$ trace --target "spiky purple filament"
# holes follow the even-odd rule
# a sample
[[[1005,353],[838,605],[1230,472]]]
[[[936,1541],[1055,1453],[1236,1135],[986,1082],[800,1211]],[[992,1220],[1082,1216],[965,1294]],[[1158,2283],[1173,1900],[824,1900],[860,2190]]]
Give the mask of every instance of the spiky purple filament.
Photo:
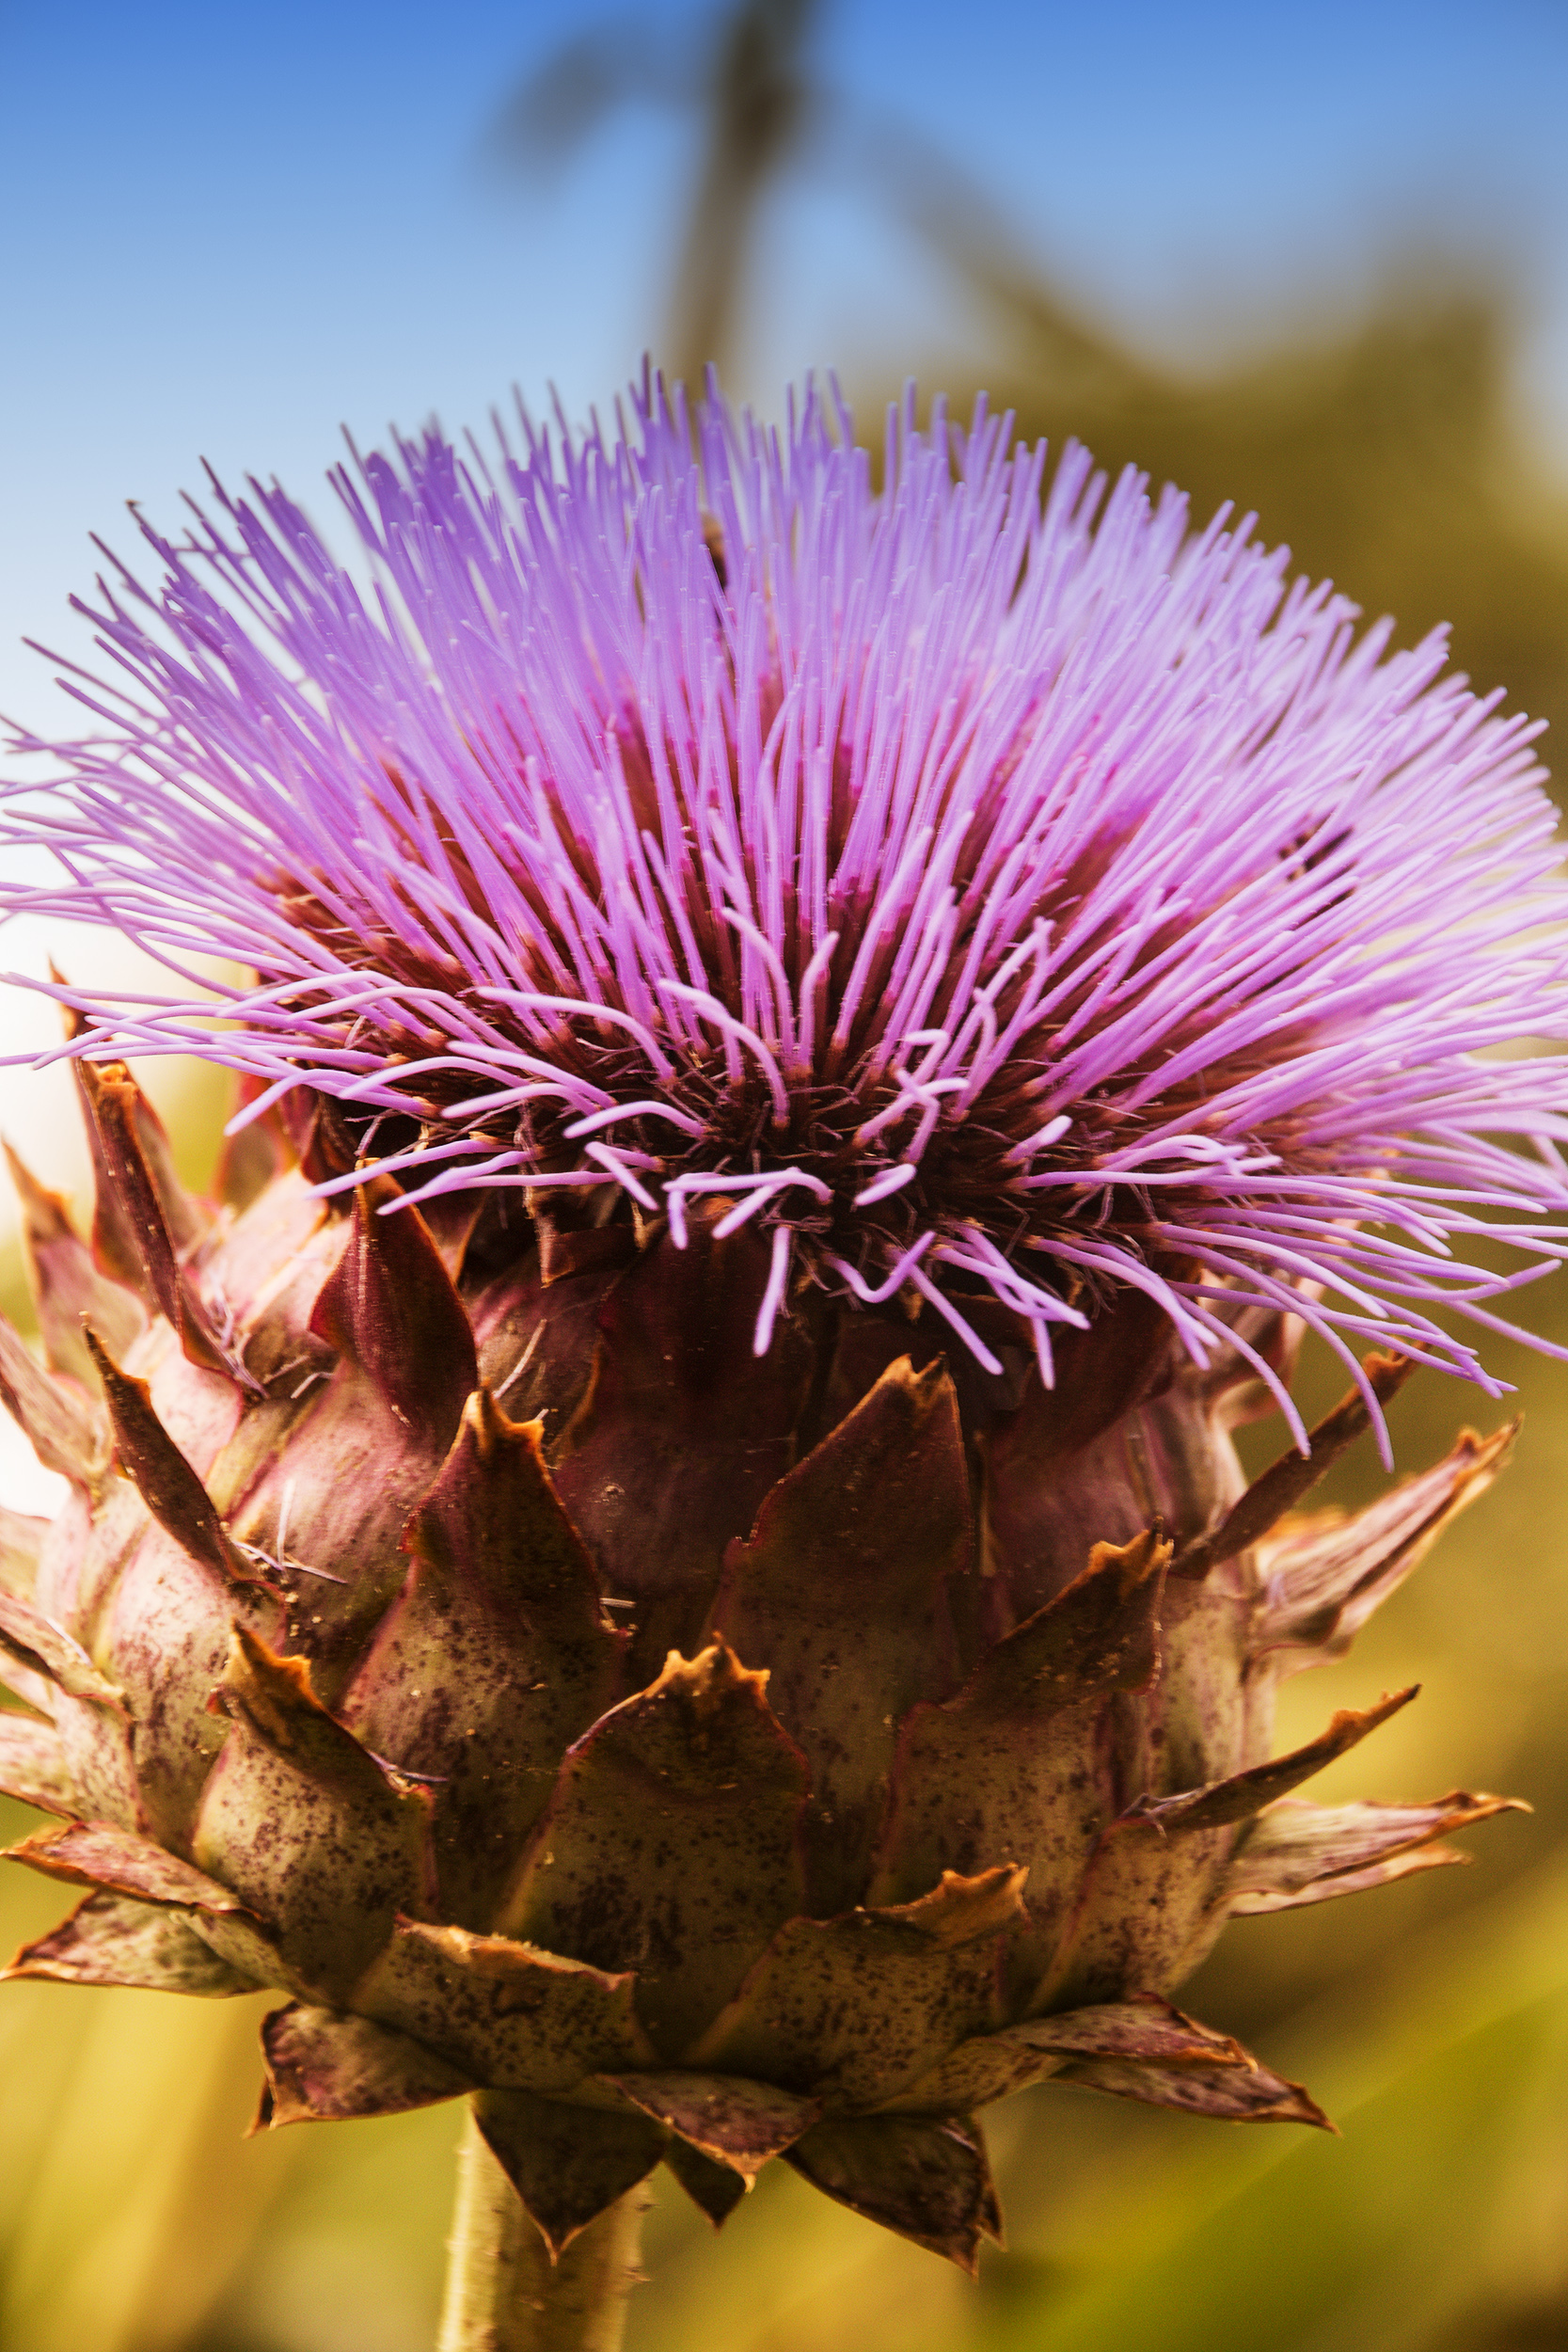
[[[366,596],[279,490],[256,487],[178,547],[148,532],[167,573],[155,597],[125,573],[93,618],[130,691],[74,673],[72,691],[112,731],[71,745],[56,787],[9,795],[8,836],[52,846],[70,879],[25,896],[32,911],[117,924],[182,973],[191,954],[240,961],[258,983],[161,999],[86,998],[95,1048],[205,1053],[256,1083],[246,1118],[304,1080],[367,1120],[359,1148],[422,1199],[451,1188],[617,1186],[682,1238],[690,1201],[713,1192],[773,1229],[759,1353],[796,1278],[879,1300],[909,1282],[990,1363],[963,1296],[990,1293],[1031,1325],[1048,1379],[1051,1331],[1117,1283],[1150,1292],[1200,1357],[1250,1304],[1303,1312],[1347,1359],[1369,1338],[1494,1384],[1428,1310],[1444,1301],[1491,1327],[1481,1302],[1545,1270],[1565,1249],[1559,1065],[1480,1057],[1522,1036],[1561,1035],[1565,902],[1528,727],[1444,678],[1441,639],[1388,656],[1386,625],[1354,639],[1352,608],[1224,525],[1189,538],[1183,501],[1128,472],[1113,489],[1069,447],[1053,475],[981,409],[967,436],[893,416],[879,496],[841,406],[811,395],[782,436],[646,384],[620,437],[535,431],[496,470],[432,433],[334,476],[376,580]],[[1453,1262],[1450,1244],[1505,1222],[1528,1263],[1509,1276]]]

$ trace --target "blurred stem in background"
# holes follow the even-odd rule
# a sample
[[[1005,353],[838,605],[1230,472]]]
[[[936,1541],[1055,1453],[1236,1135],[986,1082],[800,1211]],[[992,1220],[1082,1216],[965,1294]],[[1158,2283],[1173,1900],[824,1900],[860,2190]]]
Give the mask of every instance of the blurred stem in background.
[[[1307,574],[1331,577],[1369,612],[1396,614],[1402,643],[1450,622],[1457,659],[1483,691],[1505,685],[1512,706],[1568,726],[1568,497],[1513,421],[1509,293],[1438,265],[1419,282],[1399,283],[1357,326],[1298,335],[1272,353],[1189,377],[1136,354],[1063,296],[1030,252],[1028,240],[958,160],[912,127],[835,91],[812,73],[809,49],[823,19],[817,0],[742,0],[686,38],[634,16],[576,37],[526,81],[496,119],[489,144],[500,165],[532,174],[560,167],[610,112],[632,102],[676,106],[695,116],[702,151],[657,356],[673,374],[697,385],[708,361],[742,388],[748,312],[759,293],[751,264],[760,214],[790,174],[857,182],[948,267],[964,310],[983,321],[978,348],[939,369],[958,415],[982,387],[995,406],[1012,406],[1024,437],[1080,438],[1113,471],[1129,463],[1184,488],[1200,522],[1224,501],[1257,513],[1264,540],[1288,542]],[[931,373],[909,354],[856,387],[874,446],[876,410],[910,373]]]
[[[789,154],[806,114],[809,92],[800,72],[800,52],[816,11],[816,0],[750,0],[723,24],[714,62],[705,151],[677,272],[667,345],[672,368],[686,380],[698,383],[708,361],[726,373],[734,360],[738,303],[755,217],[768,185]]]
[[[675,377],[697,386],[709,363],[727,376],[737,360],[742,305],[756,217],[765,195],[794,155],[821,102],[805,74],[803,56],[818,0],[745,0],[683,50],[642,21],[617,21],[572,40],[529,78],[504,109],[491,133],[491,151],[501,163],[527,170],[558,167],[610,112],[625,103],[651,99],[696,108],[703,119],[703,157],[681,243],[660,358]]]

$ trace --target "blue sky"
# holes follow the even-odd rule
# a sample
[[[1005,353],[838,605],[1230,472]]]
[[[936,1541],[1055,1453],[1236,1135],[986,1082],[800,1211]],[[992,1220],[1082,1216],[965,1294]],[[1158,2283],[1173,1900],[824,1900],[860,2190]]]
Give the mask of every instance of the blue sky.
[[[479,160],[483,131],[515,80],[590,12],[561,0],[451,0],[438,11],[409,0],[143,1],[140,7],[0,0],[0,707],[47,719],[47,675],[16,644],[24,630],[60,636],[65,595],[90,573],[89,530],[127,542],[122,501],[135,495],[165,519],[206,456],[226,471],[276,470],[312,501],[342,421],[369,437],[388,420],[475,421],[515,378],[536,396],[552,375],[575,408],[615,389],[657,326],[671,246],[693,161],[689,121],[647,108],[622,116],[551,189],[501,184]],[[1105,0],[1092,9],[996,0],[826,0],[816,58],[823,80],[937,136],[991,187],[1067,286],[1149,340],[1261,337],[1304,292],[1322,307],[1359,298],[1400,253],[1446,246],[1514,261],[1531,310],[1527,387],[1544,427],[1568,453],[1568,13],[1552,0],[1315,0],[1310,9]],[[763,232],[771,299],[752,368],[758,392],[813,362],[852,363],[870,344],[920,357],[940,342],[951,290],[863,189],[844,179],[783,194]],[[674,37],[698,14],[654,0],[645,16]]]

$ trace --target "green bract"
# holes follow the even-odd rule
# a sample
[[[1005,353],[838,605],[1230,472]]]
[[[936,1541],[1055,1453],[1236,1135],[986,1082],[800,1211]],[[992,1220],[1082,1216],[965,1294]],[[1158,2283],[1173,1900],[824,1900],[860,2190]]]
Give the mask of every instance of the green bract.
[[[254,1128],[231,1183],[250,1202],[212,1208],[179,1190],[158,1124],[121,1067],[79,1061],[99,1169],[92,1243],[21,1172],[47,1370],[5,1331],[0,1385],[42,1458],[72,1482],[55,1524],[0,1518],[0,1667],[22,1705],[0,1716],[0,1786],[62,1817],[16,1857],[89,1891],[71,1919],[18,1956],[11,1973],[223,1995],[272,1985],[288,1996],[263,2025],[265,2121],[369,2116],[471,2092],[485,2137],[554,2250],[663,2160],[717,2222],[779,2155],[835,2198],[967,2265],[1001,2223],[975,2112],[1043,2076],[1229,2119],[1323,2121],[1308,2096],[1167,2000],[1230,1915],[1324,1899],[1449,1857],[1439,1836],[1499,1809],[1490,1796],[1320,1810],[1290,1793],[1411,1696],[1402,1692],[1271,1760],[1277,1680],[1339,1649],[1508,1447],[1473,1438],[1354,1519],[1280,1518],[1368,1419],[1355,1398],[1244,1493],[1227,1432],[1264,1394],[1241,1354],[1196,1369],[1152,1302],[1129,1292],[1065,1343],[1056,1391],[1041,1387],[1025,1331],[994,1301],[964,1302],[1003,1370],[987,1373],[913,1292],[879,1309],[800,1289],[763,1357],[752,1346],[770,1256],[753,1226],[716,1236],[729,1201],[705,1200],[685,1249],[603,1194],[469,1193],[406,1209],[388,1176],[329,1204],[309,1188],[342,1163],[332,1111],[319,1103],[291,1167],[279,1129]],[[1288,1371],[1289,1327],[1255,1314],[1246,1344]],[[1369,1359],[1383,1397],[1404,1367]]]

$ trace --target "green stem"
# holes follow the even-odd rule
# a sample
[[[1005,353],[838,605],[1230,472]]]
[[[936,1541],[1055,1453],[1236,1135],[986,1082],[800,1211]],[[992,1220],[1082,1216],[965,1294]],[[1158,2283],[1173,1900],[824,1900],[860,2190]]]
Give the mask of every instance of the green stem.
[[[572,2241],[553,2266],[542,2236],[479,2131],[470,2109],[459,2151],[459,2177],[438,2352],[620,2352],[627,2291],[636,2279],[641,2224],[648,2195],[641,2186],[621,2199]]]

